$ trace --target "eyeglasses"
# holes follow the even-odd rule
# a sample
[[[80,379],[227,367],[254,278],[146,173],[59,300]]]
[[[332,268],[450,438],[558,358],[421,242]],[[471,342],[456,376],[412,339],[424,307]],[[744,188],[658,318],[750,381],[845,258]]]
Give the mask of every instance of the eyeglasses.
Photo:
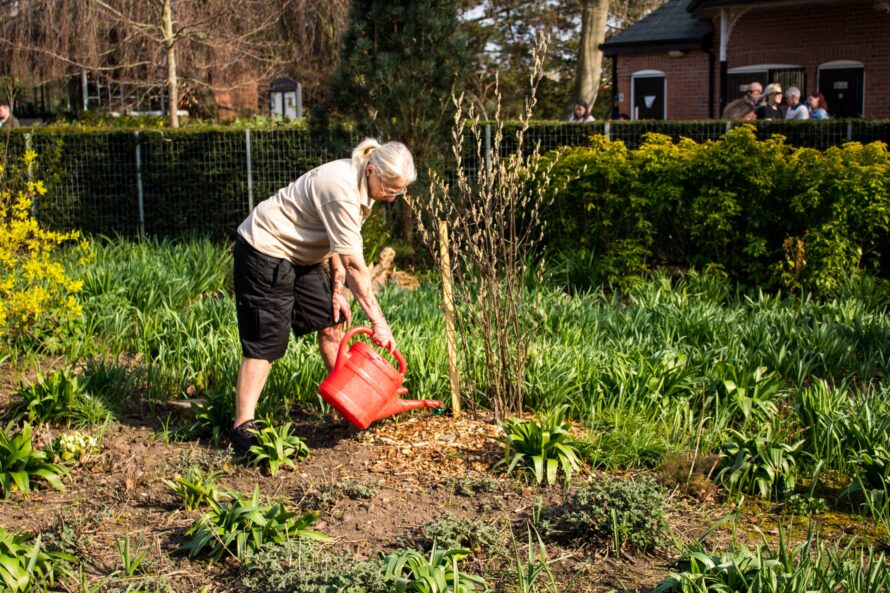
[[[395,197],[399,197],[407,194],[407,186],[402,188],[401,190],[396,190],[394,191],[390,188],[386,187],[378,171],[375,170],[374,173],[377,177],[378,181],[385,196]]]

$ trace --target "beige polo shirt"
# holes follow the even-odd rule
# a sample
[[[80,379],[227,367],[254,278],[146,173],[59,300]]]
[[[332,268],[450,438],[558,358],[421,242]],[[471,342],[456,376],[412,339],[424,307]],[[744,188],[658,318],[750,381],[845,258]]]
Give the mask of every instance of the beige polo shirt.
[[[238,228],[238,233],[259,252],[303,265],[319,263],[330,254],[363,254],[363,246],[360,227],[371,211],[373,200],[369,197],[363,168],[353,166],[351,159],[342,159],[319,166],[259,204]]]

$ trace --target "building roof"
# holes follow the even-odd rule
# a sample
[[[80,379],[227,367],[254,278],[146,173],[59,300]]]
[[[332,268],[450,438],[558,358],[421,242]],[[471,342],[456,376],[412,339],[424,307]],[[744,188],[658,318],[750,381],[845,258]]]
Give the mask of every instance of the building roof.
[[[875,0],[691,0],[687,9],[690,12],[700,17],[705,16],[703,13],[712,12],[708,9],[716,9],[726,7],[744,5],[762,5],[766,4],[771,6],[804,5],[831,4],[846,4],[872,2]]]
[[[639,21],[601,45],[605,55],[611,55],[642,52],[655,50],[686,49],[702,48],[704,39],[713,31],[711,23],[694,17],[689,10],[690,4],[698,3],[702,0],[669,0],[668,2]]]
[[[270,85],[270,92],[286,92],[298,90],[299,86],[298,82],[288,77],[284,77],[274,80]]]
[[[689,5],[687,10],[691,13],[703,8],[714,8],[726,6],[762,3],[772,1],[770,0],[692,0]]]

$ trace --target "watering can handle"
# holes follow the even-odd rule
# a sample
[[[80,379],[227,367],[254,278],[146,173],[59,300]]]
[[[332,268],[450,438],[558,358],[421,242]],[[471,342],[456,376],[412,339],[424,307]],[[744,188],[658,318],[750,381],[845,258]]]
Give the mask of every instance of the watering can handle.
[[[338,353],[334,368],[336,370],[340,369],[345,363],[347,346],[353,337],[359,334],[373,335],[373,330],[365,326],[355,326],[346,333],[339,347]],[[399,364],[399,372],[403,377],[407,371],[406,363],[400,352],[396,349],[388,350]]]

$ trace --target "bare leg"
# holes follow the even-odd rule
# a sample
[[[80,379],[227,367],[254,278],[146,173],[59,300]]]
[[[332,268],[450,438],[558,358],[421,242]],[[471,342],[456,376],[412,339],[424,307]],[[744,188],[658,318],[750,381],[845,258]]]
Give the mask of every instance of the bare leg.
[[[237,380],[235,402],[235,418],[234,427],[254,418],[257,403],[272,365],[270,361],[259,359],[243,358],[239,371]]]
[[[332,370],[336,359],[340,343],[344,334],[342,324],[338,324],[318,331],[317,336],[319,349],[325,365],[329,372]]]

